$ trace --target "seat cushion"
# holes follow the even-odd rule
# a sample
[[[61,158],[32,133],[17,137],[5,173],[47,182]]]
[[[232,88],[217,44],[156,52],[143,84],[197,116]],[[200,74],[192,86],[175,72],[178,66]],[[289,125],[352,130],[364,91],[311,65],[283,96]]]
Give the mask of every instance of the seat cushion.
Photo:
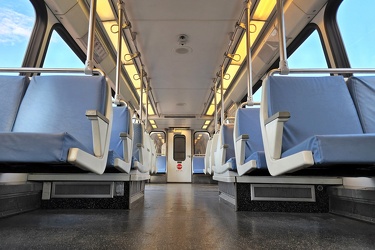
[[[315,164],[337,164],[341,163],[350,164],[375,164],[375,154],[373,153],[375,146],[375,134],[361,134],[359,135],[324,135],[311,137],[289,150],[283,153],[282,158],[304,150],[312,151]]]
[[[1,119],[0,120],[0,132],[9,132],[12,130],[18,111],[20,104],[26,90],[27,86],[27,78],[24,76],[5,76],[1,75],[0,78],[0,100],[1,104],[0,115]]]
[[[375,102],[375,76],[363,76],[361,77],[352,77],[348,79],[347,84],[357,110],[362,126],[364,133],[375,133],[375,105],[373,105]]]
[[[68,152],[70,148],[79,148],[87,152],[91,152],[87,148],[71,135],[67,133],[52,134],[38,133],[29,133],[12,132],[8,133],[0,133],[0,162],[14,162],[37,163],[61,163],[67,161]]]
[[[39,76],[33,77],[23,99],[13,128],[13,132],[49,133],[53,134],[57,134],[66,132],[75,138],[83,144],[92,152],[93,148],[91,123],[85,115],[87,110],[96,110],[105,115],[104,108],[106,101],[106,82],[105,77],[99,76],[74,76],[52,75],[50,76]]]
[[[284,131],[282,145],[282,153],[303,142],[310,137],[317,135],[364,134],[353,102],[345,82],[342,76],[314,77],[296,77],[272,76],[268,78],[267,92],[268,96],[268,112],[270,116],[278,112],[286,111],[290,112],[291,117],[284,125]]]
[[[244,163],[246,163],[252,160],[254,160],[256,161],[256,165],[257,169],[268,169],[267,166],[265,155],[264,151],[259,151],[255,152],[245,159]]]

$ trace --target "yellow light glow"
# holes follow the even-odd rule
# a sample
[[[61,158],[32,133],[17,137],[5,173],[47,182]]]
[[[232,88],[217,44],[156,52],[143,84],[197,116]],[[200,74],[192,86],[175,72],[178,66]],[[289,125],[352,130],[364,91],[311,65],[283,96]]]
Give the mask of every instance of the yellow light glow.
[[[233,81],[234,77],[236,74],[240,66],[241,65],[230,65],[227,70],[226,73],[227,74],[229,74],[224,77],[223,83],[223,87],[224,89],[228,89],[229,86],[232,81]],[[225,79],[226,78],[228,79]]]
[[[202,129],[207,129],[208,125],[204,125],[203,124]]]
[[[266,21],[270,14],[274,8],[276,4],[276,0],[263,0],[261,1],[260,1],[256,8],[253,18],[255,20],[259,20]]]
[[[118,51],[118,46],[117,42],[118,38],[118,35],[117,30],[118,32],[117,22],[115,21],[105,21],[107,22],[102,22],[106,32],[107,33],[114,48]],[[122,39],[121,58],[122,62],[123,61],[126,54],[130,54],[129,50],[126,45],[124,39]],[[115,26],[116,27],[111,28],[114,24]],[[117,33],[115,33],[111,31],[115,31]]]
[[[101,1],[97,1],[96,11],[98,15],[102,22],[103,21],[115,20],[115,18],[112,9],[108,0],[99,0]]]
[[[153,123],[152,128],[156,129],[158,127],[156,126],[158,125],[154,124]]]
[[[152,125],[156,124],[154,120],[149,120],[150,124]]]
[[[134,75],[138,74],[138,73],[134,65],[132,64],[128,65],[125,65],[125,70],[127,71],[128,75],[131,80],[134,87],[134,88],[139,90],[138,93],[139,95],[140,93],[140,79],[136,80],[134,79]],[[137,79],[137,77],[135,78]]]
[[[212,120],[206,120],[204,124],[205,125],[209,125],[211,121]]]
[[[237,62],[232,60],[230,64],[241,65],[244,60],[245,59],[247,54],[246,43],[246,35],[244,35],[241,40],[240,43],[235,52],[235,54],[239,54],[241,58],[242,59]],[[250,29],[254,32],[250,34],[251,42],[250,40],[250,45],[252,45],[262,29],[265,23],[266,22],[260,21],[251,21],[250,23],[253,25],[255,25],[255,27],[251,26]]]
[[[149,104],[148,107],[148,114],[151,115],[155,115],[154,109],[153,109],[151,104]]]
[[[213,115],[215,111],[215,106],[214,105],[210,105],[207,112],[206,111],[206,115]]]

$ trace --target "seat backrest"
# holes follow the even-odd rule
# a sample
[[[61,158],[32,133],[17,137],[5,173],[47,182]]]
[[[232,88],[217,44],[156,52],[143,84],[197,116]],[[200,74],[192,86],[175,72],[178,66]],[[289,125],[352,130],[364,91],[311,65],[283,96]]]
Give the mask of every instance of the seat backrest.
[[[311,136],[318,135],[353,134],[361,134],[363,133],[359,119],[353,102],[342,76],[312,77],[297,77],[271,76],[267,78],[268,83],[266,92],[267,96],[268,112],[269,116],[282,111],[286,111],[290,112],[291,118],[284,124],[283,145],[282,151],[287,150],[300,143]]]
[[[220,142],[218,146],[219,148],[223,145],[227,143],[228,147],[226,150],[226,154],[225,161],[228,161],[230,158],[235,157],[234,144],[233,134],[234,128],[234,124],[222,124],[220,130],[220,136],[219,140]]]
[[[360,77],[350,77],[347,82],[348,87],[353,100],[357,110],[362,126],[364,133],[375,133],[375,76],[362,76]]]
[[[122,133],[130,133],[130,131],[129,127],[132,126],[131,118],[129,110],[127,106],[116,106],[118,107],[113,107],[113,119],[111,135],[110,144],[110,150],[114,150],[117,154],[123,158],[123,142],[119,135]]]
[[[212,154],[211,149],[211,147],[213,139],[211,138],[209,138],[209,140],[207,142],[205,154],[205,158],[204,162],[205,168],[206,170],[210,168],[210,162],[211,152]]]
[[[193,155],[192,160],[192,165],[193,173],[203,173],[204,165],[204,156],[202,155]]]
[[[262,138],[260,123],[260,113],[259,115],[260,109],[258,108],[239,108],[236,112],[234,127],[234,141],[241,135],[248,134],[249,138],[246,143],[245,152],[245,159],[255,152],[264,151],[264,148]]]
[[[212,169],[215,164],[215,153],[218,147],[219,139],[219,133],[215,133],[212,138],[211,150],[209,151],[211,152],[210,155],[210,167],[211,167],[210,171],[213,172],[214,169]]]
[[[166,165],[167,167],[166,161],[166,157],[165,155],[161,155],[156,157],[156,165],[157,171],[155,172],[160,173],[166,173]]]
[[[12,130],[17,114],[21,101],[27,88],[28,83],[28,79],[24,76],[10,76],[0,75],[0,100],[1,104],[0,115],[1,119],[0,120],[0,132],[9,132]]]
[[[137,161],[141,160],[139,158],[139,151],[137,145],[138,144],[142,144],[143,146],[143,132],[144,134],[143,124],[141,123],[134,123],[133,126],[133,156]]]
[[[106,95],[107,90],[105,77],[101,76],[68,76],[55,75],[51,76],[36,76],[32,78],[28,88],[22,101],[16,119],[13,130],[15,132],[48,133],[68,133],[75,138],[89,149],[93,150],[92,132],[91,123],[85,115],[87,110],[96,110],[105,115]]]

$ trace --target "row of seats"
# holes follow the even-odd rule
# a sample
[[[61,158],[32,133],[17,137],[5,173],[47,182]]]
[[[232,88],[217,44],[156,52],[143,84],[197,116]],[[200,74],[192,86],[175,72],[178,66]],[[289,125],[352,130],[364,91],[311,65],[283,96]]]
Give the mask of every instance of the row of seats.
[[[262,103],[260,108],[242,108],[237,110],[234,124],[223,124],[220,129],[218,142],[216,146],[214,169],[217,174],[233,171],[240,175],[246,174],[256,169],[268,169],[269,173],[274,176],[297,171],[311,166],[327,168],[333,166],[339,166],[344,169],[350,166],[373,166],[375,162],[375,156],[371,152],[375,145],[375,109],[372,104],[375,100],[375,77],[350,77],[346,83],[343,76],[314,77],[270,76],[263,81]]]
[[[1,115],[0,126],[0,172],[11,172],[21,166],[25,172],[35,172],[35,164],[45,166],[43,172],[54,171],[65,171],[75,166],[85,171],[101,174],[108,168],[114,167],[120,171],[129,173],[131,168],[147,174],[156,163],[156,154],[148,134],[144,132],[143,124],[138,123],[133,126],[130,110],[126,107],[112,107],[110,87],[103,76],[68,76],[64,75],[42,76],[35,76],[30,79],[23,76],[7,76],[1,75],[0,80]]]

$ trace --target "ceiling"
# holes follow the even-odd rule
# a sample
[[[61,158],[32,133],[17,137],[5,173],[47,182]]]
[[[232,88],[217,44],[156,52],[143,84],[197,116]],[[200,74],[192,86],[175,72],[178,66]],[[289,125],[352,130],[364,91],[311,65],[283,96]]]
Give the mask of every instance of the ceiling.
[[[229,42],[229,33],[234,31],[235,24],[243,8],[243,0],[188,0],[125,0],[125,8],[132,25],[133,31],[137,32],[137,42],[147,74],[152,79],[150,83],[160,117],[156,121],[158,128],[179,127],[189,127],[197,130],[201,129],[205,119],[198,119],[204,110],[213,85],[212,79],[218,71]],[[194,115],[198,118],[163,118],[171,115],[179,115],[183,116]],[[181,45],[178,38],[182,34],[187,35],[187,40]],[[186,48],[189,53],[180,54],[175,51],[181,47]]]

